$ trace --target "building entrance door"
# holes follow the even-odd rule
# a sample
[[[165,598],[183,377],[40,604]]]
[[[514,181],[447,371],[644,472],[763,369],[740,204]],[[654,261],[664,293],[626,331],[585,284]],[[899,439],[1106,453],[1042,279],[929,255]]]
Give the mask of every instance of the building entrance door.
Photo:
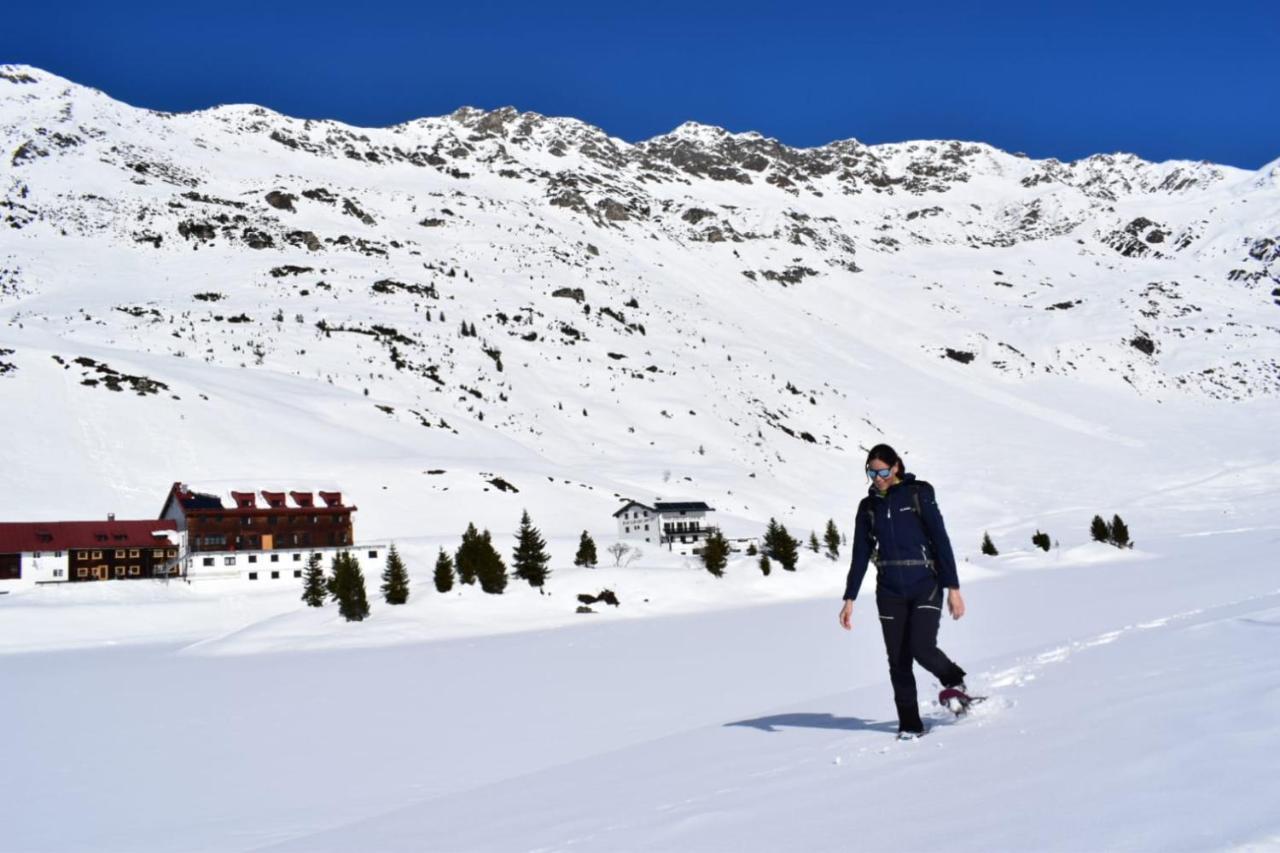
[[[105,565],[99,565],[94,568],[93,572],[95,580],[107,580],[109,577],[109,568]]]

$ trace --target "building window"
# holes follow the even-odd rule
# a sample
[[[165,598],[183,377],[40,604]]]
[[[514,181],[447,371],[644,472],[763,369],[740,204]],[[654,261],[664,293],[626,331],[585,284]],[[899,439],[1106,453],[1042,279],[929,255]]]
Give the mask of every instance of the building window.
[[[89,552],[78,552],[75,558],[79,561],[85,561],[89,559]]]
[[[77,578],[84,578],[88,577],[89,571],[88,567],[77,567]]]
[[[167,549],[167,557],[172,558],[177,557],[177,549]]]
[[[141,573],[140,566],[136,565],[131,565],[129,568],[129,576],[140,576]]]
[[[248,561],[251,565],[257,562],[257,555],[248,555]]]
[[[294,553],[293,556],[293,560],[296,561],[300,561],[302,556],[300,553]]]
[[[271,574],[271,578],[274,579],[279,579],[279,575],[280,575],[279,571],[272,571]]]
[[[274,526],[278,524],[278,517],[273,515],[268,517],[267,521],[269,525]]]
[[[65,570],[59,569],[55,569],[53,572],[53,577],[58,578],[62,578]]]
[[[270,562],[274,563],[279,562],[279,554],[271,554],[270,557]]]
[[[215,561],[213,557],[204,557],[201,563],[205,566],[213,566]]]
[[[126,551],[123,549],[119,549],[115,551],[115,559],[126,559]]]
[[[646,523],[644,526],[644,530],[647,531],[649,531],[650,527],[650,525]]]
[[[140,554],[139,549],[130,549],[129,554],[129,558],[134,559],[139,558]]]
[[[242,518],[242,526],[247,527],[251,526],[253,520],[251,516],[246,516]]]
[[[100,560],[103,556],[103,552],[99,551],[92,551],[92,559],[96,560]]]
[[[155,549],[157,550],[153,550],[152,557],[154,559],[164,559],[164,551],[160,549]]]
[[[293,572],[293,577],[296,578],[301,578],[303,574],[301,570],[295,569]]]
[[[121,565],[114,566],[114,573],[117,578],[125,576],[126,567]]]
[[[54,553],[54,557],[56,558],[60,558],[64,555],[62,551],[55,551]]]
[[[232,566],[236,564],[236,558],[233,556],[224,557],[224,565],[228,566]]]
[[[248,572],[248,580],[258,580],[258,574],[255,570],[254,572]]]
[[[375,550],[370,550],[368,553],[368,557],[371,559],[376,559],[378,556],[378,552]]]
[[[176,564],[169,569],[169,574],[175,576],[179,575],[180,571],[179,567]]]

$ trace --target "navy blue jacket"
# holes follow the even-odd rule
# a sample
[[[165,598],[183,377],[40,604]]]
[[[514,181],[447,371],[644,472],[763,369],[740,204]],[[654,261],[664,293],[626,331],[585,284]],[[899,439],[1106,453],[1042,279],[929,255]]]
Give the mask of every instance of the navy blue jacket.
[[[856,599],[872,553],[876,552],[878,590],[897,595],[907,595],[934,581],[944,587],[959,588],[954,556],[932,486],[908,473],[882,494],[873,484],[869,488],[869,494],[860,502],[856,516],[852,557],[844,598]]]

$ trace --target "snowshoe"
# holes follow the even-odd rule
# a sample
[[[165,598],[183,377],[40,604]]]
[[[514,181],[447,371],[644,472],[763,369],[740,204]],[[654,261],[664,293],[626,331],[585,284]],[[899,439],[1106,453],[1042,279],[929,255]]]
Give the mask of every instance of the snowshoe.
[[[973,705],[984,701],[986,697],[968,695],[963,684],[956,687],[946,688],[939,693],[938,702],[957,716],[963,716]]]
[[[904,730],[900,730],[897,735],[897,740],[902,741],[907,741],[916,740],[924,736],[928,733],[928,729],[926,728],[919,731]]]

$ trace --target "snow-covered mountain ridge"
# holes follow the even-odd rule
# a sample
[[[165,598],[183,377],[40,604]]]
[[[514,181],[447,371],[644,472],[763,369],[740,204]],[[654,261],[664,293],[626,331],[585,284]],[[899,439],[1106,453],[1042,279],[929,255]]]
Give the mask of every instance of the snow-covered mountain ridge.
[[[1191,444],[1151,441],[1161,428],[1233,422],[1246,401],[1272,413],[1280,386],[1280,188],[1274,164],[1254,172],[1195,162],[1149,163],[1131,155],[1099,155],[1071,163],[1032,160],[979,143],[931,141],[868,146],[851,139],[809,149],[693,123],[633,145],[574,119],[468,108],[379,130],[293,118],[248,105],[171,115],[131,107],[38,69],[0,67],[0,217],[0,367],[6,429],[21,437],[2,460],[26,492],[5,498],[6,516],[100,512],[103,502],[149,510],[172,480],[320,479],[383,495],[373,533],[406,533],[422,500],[452,492],[438,519],[448,530],[489,502],[557,506],[565,531],[592,522],[622,494],[702,496],[744,519],[841,512],[864,447],[884,438],[923,452],[930,471],[962,476],[992,438],[1003,453],[1083,458],[1116,446],[1158,469]],[[1054,486],[1089,491],[1086,475],[1063,472]],[[1259,444],[1252,418],[1235,438],[1244,451]],[[524,491],[484,493],[498,475]],[[981,498],[965,511],[990,518]],[[1008,511],[993,522],[1026,523]]]

